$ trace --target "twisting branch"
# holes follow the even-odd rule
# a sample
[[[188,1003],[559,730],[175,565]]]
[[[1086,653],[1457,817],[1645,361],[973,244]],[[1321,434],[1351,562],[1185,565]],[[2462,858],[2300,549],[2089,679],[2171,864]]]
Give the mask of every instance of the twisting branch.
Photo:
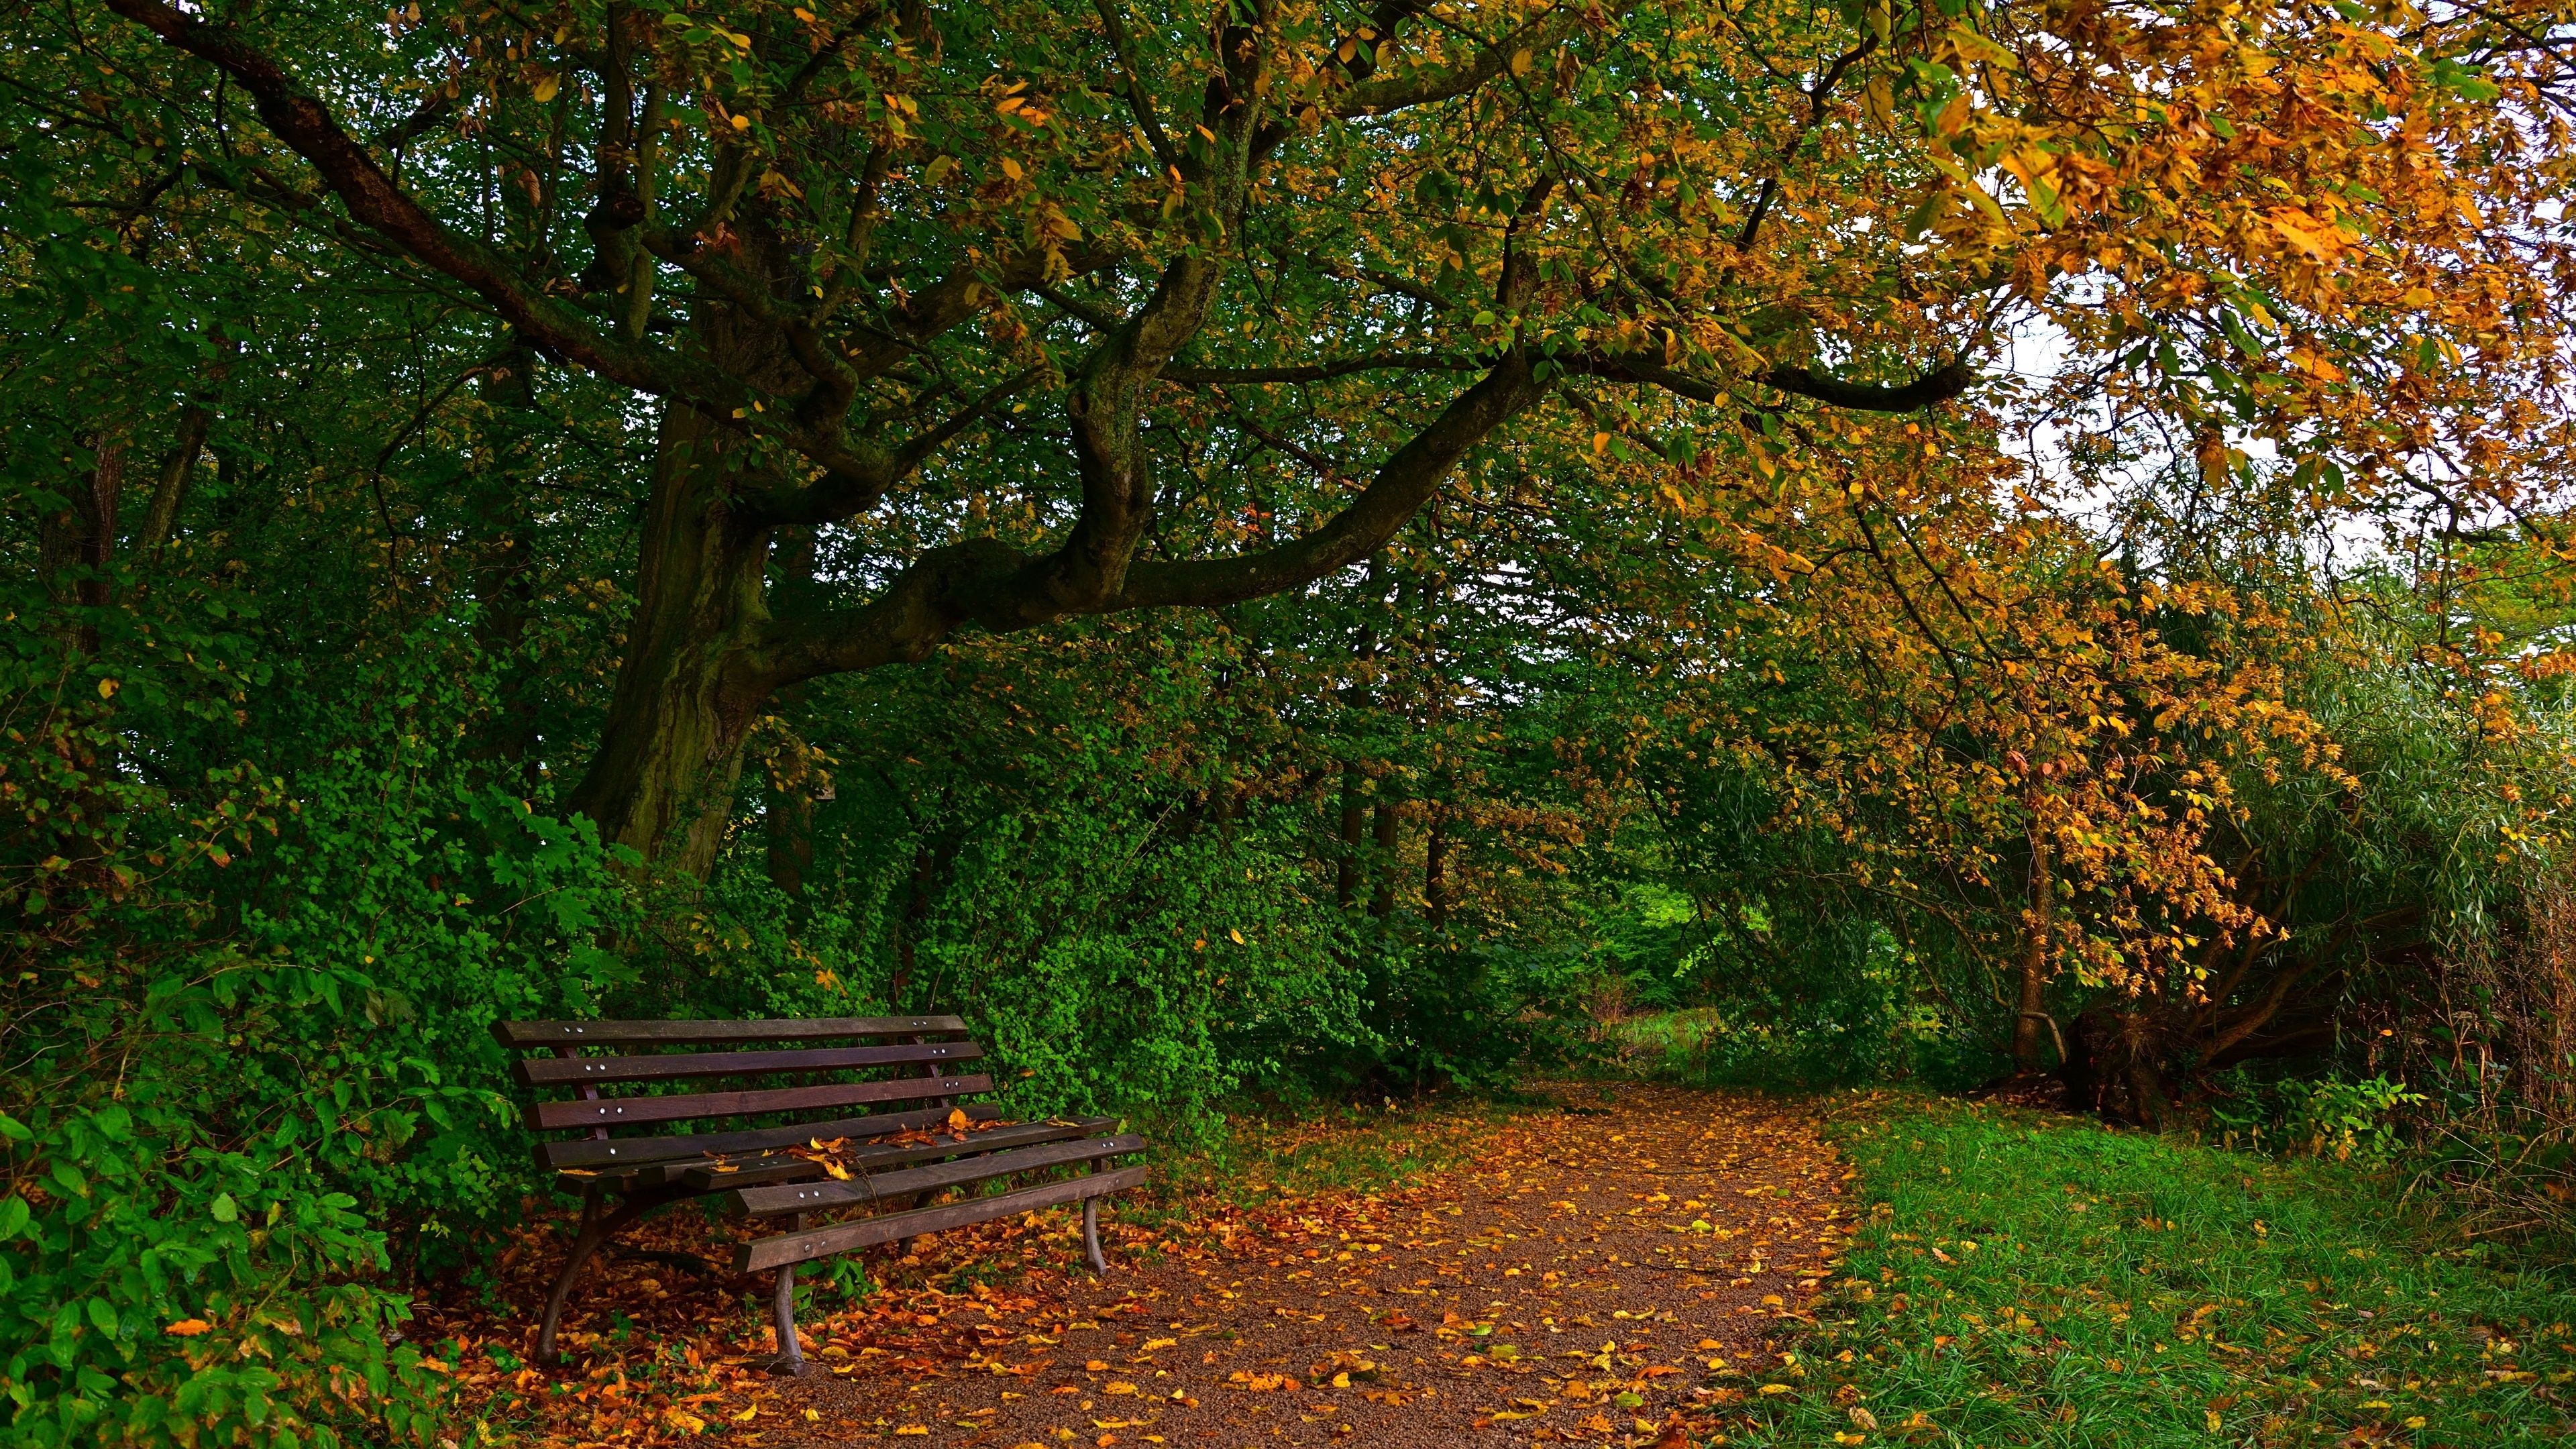
[[[1852,411],[1916,412],[1957,397],[1975,383],[1978,373],[1962,358],[1906,384],[1890,385],[1850,383],[1798,367],[1776,366],[1759,376],[1758,381],[1775,389]],[[1646,382],[1695,401],[1714,404],[1719,388],[1635,356],[1604,357],[1595,355],[1562,359],[1568,372]]]

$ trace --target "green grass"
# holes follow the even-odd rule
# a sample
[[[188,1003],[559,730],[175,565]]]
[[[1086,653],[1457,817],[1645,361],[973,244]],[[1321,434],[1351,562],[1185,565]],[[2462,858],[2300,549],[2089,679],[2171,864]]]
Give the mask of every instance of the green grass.
[[[2186,1142],[2112,1131],[2094,1122],[1944,1101],[1883,1098],[1839,1127],[1869,1215],[1808,1332],[1761,1379],[1790,1386],[1788,1394],[1751,1391],[1728,1435],[1735,1444],[1907,1443],[1987,1446],[2338,1445],[2478,1446],[2575,1440],[2576,1302],[2565,1267],[2471,1242],[2383,1180],[2329,1165],[2283,1164]]]

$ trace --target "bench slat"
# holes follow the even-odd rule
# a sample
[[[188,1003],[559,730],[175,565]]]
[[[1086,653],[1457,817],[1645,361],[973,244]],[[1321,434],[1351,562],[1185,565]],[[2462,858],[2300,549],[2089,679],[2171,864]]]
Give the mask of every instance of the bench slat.
[[[979,1075],[919,1077],[807,1087],[538,1103],[529,1105],[523,1116],[527,1126],[539,1130],[631,1125],[834,1107],[884,1101],[981,1094],[993,1088],[989,1076]]]
[[[738,1275],[822,1258],[897,1239],[944,1230],[1128,1190],[1146,1183],[1149,1169],[1139,1166],[1087,1175],[995,1196],[911,1211],[881,1215],[846,1224],[770,1237],[739,1246],[732,1266]]]
[[[1141,1135],[1127,1135],[1056,1142],[985,1153],[941,1163],[867,1175],[847,1181],[831,1180],[746,1188],[724,1194],[720,1204],[729,1217],[761,1217],[855,1205],[908,1194],[964,1185],[1023,1172],[1142,1151],[1145,1144]]]
[[[777,1127],[710,1133],[550,1142],[536,1145],[537,1166],[553,1172],[568,1168],[617,1168],[665,1163],[678,1159],[704,1160],[709,1153],[747,1153],[802,1143],[815,1138],[872,1137],[930,1126],[947,1119],[950,1108],[925,1108],[900,1112]],[[960,1107],[971,1120],[993,1120],[1002,1114],[997,1106],[979,1104]]]
[[[952,1015],[928,1015],[908,1017],[811,1019],[647,1021],[556,1021],[494,1022],[492,1032],[505,1048],[549,1048],[595,1044],[709,1044],[948,1033],[961,1033],[967,1029],[962,1018]]]
[[[945,1063],[981,1059],[984,1049],[972,1041],[795,1050],[722,1052],[623,1057],[526,1058],[512,1063],[513,1074],[522,1085],[536,1087],[823,1071],[892,1064]]]
[[[1064,1140],[1108,1135],[1115,1119],[1100,1117],[1015,1124],[970,1134],[964,1142],[937,1141],[929,1143],[861,1147],[846,1154],[844,1159],[874,1172],[878,1169],[1011,1149]],[[824,1177],[819,1165],[801,1158],[783,1157],[740,1166],[737,1171],[718,1173],[712,1163],[676,1163],[660,1169],[658,1181],[678,1181],[700,1190],[749,1189],[779,1182]]]

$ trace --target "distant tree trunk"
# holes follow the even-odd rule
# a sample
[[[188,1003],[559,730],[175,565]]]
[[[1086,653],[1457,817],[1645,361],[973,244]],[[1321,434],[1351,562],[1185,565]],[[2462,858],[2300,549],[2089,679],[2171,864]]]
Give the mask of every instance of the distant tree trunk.
[[[520,345],[484,376],[481,391],[497,422],[493,467],[471,482],[469,555],[473,589],[478,608],[475,624],[476,641],[495,670],[496,692],[485,728],[486,738],[477,753],[496,765],[511,787],[533,796],[539,789],[536,678],[518,655],[536,610],[535,555],[527,501],[537,470],[525,455],[535,429],[535,380],[539,359],[534,349]]]
[[[178,514],[209,436],[214,415],[210,409],[193,402],[183,408],[174,442],[159,468],[143,528],[135,539],[135,552],[148,558],[156,557],[175,533]]]
[[[1397,857],[1400,846],[1400,803],[1390,788],[1382,784],[1374,809],[1372,864],[1374,886],[1369,911],[1372,917],[1384,918],[1392,914],[1396,903]]]
[[[1448,858],[1450,847],[1448,806],[1445,802],[1435,801],[1428,806],[1424,876],[1425,918],[1434,932],[1447,928],[1450,910],[1448,875]]]
[[[1357,764],[1346,764],[1343,772],[1338,837],[1340,848],[1337,860],[1336,901],[1347,912],[1357,904],[1362,878],[1362,842],[1366,819],[1365,774]]]
[[[2038,1071],[2046,1068],[2042,1047],[2050,1038],[2045,989],[2049,976],[2054,895],[2054,886],[2047,843],[2035,824],[2030,834],[2029,905],[2025,918],[2025,943],[2020,965],[2018,1011],[2012,1033],[2012,1051],[2017,1066],[2026,1071]]]
[[[72,491],[67,504],[40,520],[39,571],[48,591],[60,602],[97,610],[112,602],[112,592],[106,572],[114,557],[117,523],[125,470],[126,442],[120,435],[93,440],[94,466]],[[74,647],[84,656],[96,654],[100,642],[95,618],[84,618],[70,631]],[[76,569],[80,577],[66,578]]]

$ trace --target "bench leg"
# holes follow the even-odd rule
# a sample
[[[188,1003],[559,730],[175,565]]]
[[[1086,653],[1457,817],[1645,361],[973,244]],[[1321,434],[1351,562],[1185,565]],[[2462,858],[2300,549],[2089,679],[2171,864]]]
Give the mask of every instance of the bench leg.
[[[792,1377],[801,1376],[805,1366],[795,1324],[795,1294],[796,1266],[791,1264],[777,1269],[773,1300],[773,1315],[778,1351],[765,1368],[769,1374]],[[804,1214],[797,1214],[788,1220],[787,1230],[792,1233],[804,1228]]]
[[[556,1346],[561,1319],[572,1285],[584,1266],[618,1231],[650,1211],[673,1199],[667,1194],[645,1193],[630,1197],[615,1210],[603,1214],[601,1194],[597,1188],[586,1190],[581,1226],[562,1270],[550,1290],[540,1329],[535,1361],[549,1368],[559,1362]]]
[[[597,1188],[590,1188],[584,1192],[582,1216],[575,1240],[562,1269],[550,1289],[542,1319],[536,1354],[536,1361],[550,1368],[558,1363],[556,1344],[561,1318],[572,1284],[581,1270],[607,1239],[609,1230],[601,1211],[601,1196]]]
[[[1099,1198],[1085,1198],[1083,1208],[1083,1242],[1088,1263],[1095,1274],[1106,1276],[1107,1266],[1098,1239],[1098,1216]]]

